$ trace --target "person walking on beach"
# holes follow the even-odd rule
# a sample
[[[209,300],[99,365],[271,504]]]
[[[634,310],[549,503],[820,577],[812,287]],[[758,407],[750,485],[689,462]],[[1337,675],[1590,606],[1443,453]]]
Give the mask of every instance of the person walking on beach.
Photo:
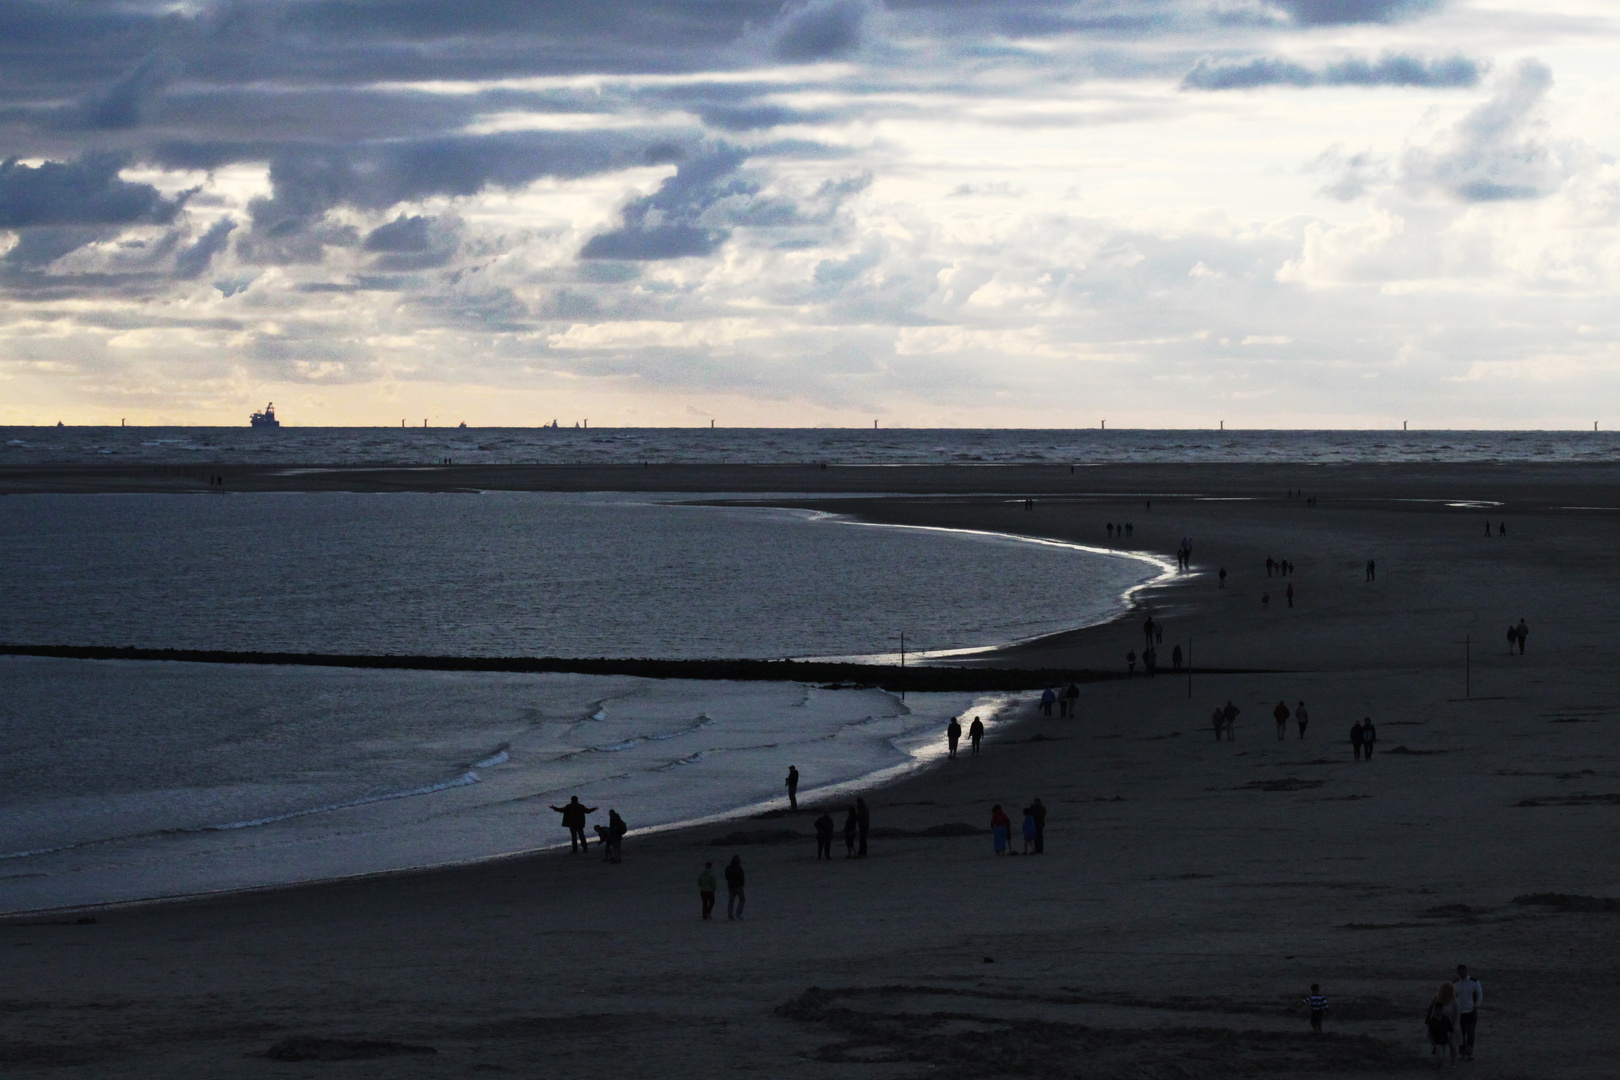
[[[992,807],[991,822],[994,854],[998,856],[1005,854],[1010,845],[1010,834],[1011,822],[999,803]]]
[[[603,860],[615,863],[622,863],[622,840],[628,829],[627,823],[615,810],[609,809],[609,823],[606,838],[607,851]]]
[[[577,796],[573,796],[563,808],[551,804],[551,809],[562,814],[561,824],[570,831],[571,853],[581,853],[587,850],[588,845],[585,834],[586,816],[595,812],[597,808],[583,806]]]
[[[1051,717],[1052,713],[1052,707],[1056,699],[1056,695],[1051,688],[1046,688],[1043,692],[1040,699],[1040,709],[1043,716],[1047,717]]]
[[[790,801],[790,809],[796,811],[797,807],[796,795],[800,780],[800,776],[796,766],[790,765],[785,783]]]
[[[1516,626],[1510,622],[1507,631],[1507,642],[1509,655],[1513,655],[1518,641]]]
[[[1376,729],[1370,717],[1363,717],[1363,733],[1362,737],[1364,760],[1370,761],[1373,754],[1374,745],[1376,740]]]
[[[953,716],[948,724],[947,731],[949,758],[954,759],[957,755],[958,744],[962,733],[962,728],[957,718]]]
[[[1047,809],[1040,798],[1036,797],[1032,801],[1030,811],[1033,816],[1035,828],[1034,843],[1034,854],[1044,854],[1044,829],[1047,813]]]
[[[857,797],[856,804],[858,831],[858,846],[857,857],[862,858],[866,857],[868,853],[868,835],[870,828],[870,810],[863,797]]]
[[[1172,655],[1172,665],[1175,672],[1180,673],[1183,662],[1183,653],[1179,643],[1173,648]]]
[[[855,807],[850,806],[843,827],[843,833],[846,846],[846,859],[855,857],[858,827],[858,812]]]
[[[1485,522],[1485,535],[1488,539],[1492,534],[1492,529],[1490,521],[1487,519]]]
[[[1219,588],[1224,588],[1226,583],[1227,573],[1225,568],[1221,567],[1218,572]]]
[[[1145,647],[1152,647],[1154,643],[1155,623],[1151,615],[1149,615],[1144,622],[1143,627],[1145,643]]]
[[[712,861],[706,861],[703,869],[698,876],[697,881],[700,892],[701,910],[701,919],[705,921],[711,920],[716,900],[716,878],[712,871]]]
[[[1291,581],[1287,586],[1286,593],[1287,606],[1291,608],[1294,606],[1294,599],[1295,591],[1293,583]]]
[[[985,728],[981,720],[975,716],[969,727],[969,736],[971,744],[971,754],[976,757],[980,751],[980,745],[985,733]]]
[[[1457,1055],[1457,1022],[1459,1015],[1455,988],[1452,983],[1442,983],[1429,1005],[1425,1015],[1425,1021],[1431,1045],[1431,1056],[1445,1052],[1442,1061],[1436,1064],[1442,1068],[1447,1060],[1455,1068]]]
[[[1515,629],[1515,636],[1518,642],[1520,655],[1523,655],[1525,651],[1525,644],[1530,630],[1522,616]]]
[[[1279,700],[1273,712],[1276,723],[1276,734],[1279,741],[1286,740],[1286,724],[1292,713],[1284,701]]]
[[[1068,715],[1072,719],[1077,717],[1077,710],[1080,691],[1077,683],[1071,681],[1067,688],[1063,693],[1068,702]]]
[[[1498,537],[1505,537],[1506,533],[1506,525],[1504,520],[1498,523]]]
[[[1235,741],[1235,718],[1242,711],[1229,699],[1224,708],[1223,713],[1228,741]]]
[[[1470,975],[1466,965],[1459,965],[1456,970],[1457,978],[1454,982],[1459,1011],[1460,1056],[1463,1061],[1473,1061],[1479,1008],[1483,1003],[1483,992],[1481,983]]]
[[[829,811],[824,809],[822,814],[814,822],[817,844],[817,861],[824,860],[831,861],[831,846],[835,827],[835,823]]]
[[[1275,565],[1273,558],[1268,556],[1265,563],[1266,571],[1266,575],[1268,579],[1272,577]]]
[[[1374,560],[1370,559],[1366,562],[1365,573],[1365,581],[1372,582],[1376,580],[1376,565]]]
[[[1320,1034],[1323,1030],[1322,1026],[1325,1014],[1329,1006],[1325,996],[1321,994],[1319,984],[1312,984],[1310,988],[1310,994],[1303,1000],[1310,1012],[1310,1025],[1313,1032]]]
[[[1128,667],[1128,677],[1133,676],[1137,658],[1134,649],[1127,651],[1126,660]]]
[[[1212,716],[1212,725],[1214,732],[1214,737],[1217,742],[1222,741],[1225,722],[1224,710],[1218,705],[1214,710]]]
[[[1307,712],[1305,702],[1299,701],[1295,707],[1294,714],[1297,724],[1299,739],[1304,739],[1309,718]]]
[[[728,920],[742,920],[745,903],[745,873],[739,856],[734,855],[724,872],[728,888]]]
[[[1362,755],[1364,733],[1364,729],[1361,723],[1357,722],[1352,727],[1350,731],[1350,740],[1356,761],[1362,760]]]
[[[1022,831],[1024,845],[1022,854],[1029,855],[1033,853],[1036,834],[1036,828],[1033,807],[1026,807],[1023,812]]]

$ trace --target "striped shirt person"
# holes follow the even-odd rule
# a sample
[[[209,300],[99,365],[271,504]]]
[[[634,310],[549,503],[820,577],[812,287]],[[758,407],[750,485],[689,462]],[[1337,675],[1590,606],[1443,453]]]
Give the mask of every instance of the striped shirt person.
[[[1310,1012],[1310,1024],[1313,1031],[1320,1033],[1322,1028],[1323,1019],[1328,1008],[1327,998],[1321,994],[1319,984],[1312,984],[1309,995],[1303,999]]]

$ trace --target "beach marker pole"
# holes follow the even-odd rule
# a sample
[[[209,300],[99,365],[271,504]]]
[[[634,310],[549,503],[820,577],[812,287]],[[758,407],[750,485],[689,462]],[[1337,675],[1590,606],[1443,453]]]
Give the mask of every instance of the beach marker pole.
[[[903,631],[900,635],[901,655],[901,691],[902,701],[905,701],[905,682],[904,678],[905,662],[905,645]]]
[[[1193,645],[1193,637],[1189,634],[1188,649],[1188,658],[1187,695],[1189,699],[1192,697],[1192,667]]]
[[[1465,698],[1471,697],[1471,635],[1465,635]]]

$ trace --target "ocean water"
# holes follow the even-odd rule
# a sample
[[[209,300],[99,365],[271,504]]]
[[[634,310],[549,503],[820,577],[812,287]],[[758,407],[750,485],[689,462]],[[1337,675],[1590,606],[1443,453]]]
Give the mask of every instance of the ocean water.
[[[848,786],[896,775],[940,757],[947,717],[970,712],[994,723],[1007,698],[913,693],[906,702],[883,691],[547,674],[454,673],[8,658],[0,666],[0,912],[26,911],[275,885],[492,857],[567,843],[552,806],[575,794],[599,810],[591,822],[604,824],[612,807],[633,827],[624,858],[633,864],[637,832],[786,804],[782,784],[789,763],[802,770],[801,802],[848,803]],[[808,818],[785,823],[808,832]]]
[[[1310,431],[906,429],[582,428],[258,428],[227,428],[175,427],[0,428],[0,466],[49,463],[280,464],[435,464],[447,457],[461,464],[686,463],[992,464],[1146,462],[1343,462],[1620,461],[1620,433],[1605,431]]]
[[[637,830],[746,813],[778,799],[788,764],[800,767],[809,798],[918,766],[939,755],[947,717],[972,711],[992,722],[1012,698],[887,693],[811,686],[598,677],[0,658],[0,911],[31,910],[278,884],[482,858],[555,844],[563,834],[548,806],[577,793],[590,805],[618,809]],[[365,653],[687,657],[877,655],[892,653],[903,630],[914,654],[989,646],[1109,618],[1127,591],[1170,570],[1151,558],[1007,536],[867,525],[818,512],[688,505],[644,496],[523,493],[439,494],[42,495],[0,498],[0,639],[17,642]]]
[[[683,505],[644,496],[519,493],[468,494],[29,495],[0,498],[0,642],[350,653],[694,658],[838,656],[893,653],[903,632],[913,653],[988,647],[1101,620],[1119,609],[1121,594],[1174,564],[1055,543],[941,530],[870,526],[807,511]]]

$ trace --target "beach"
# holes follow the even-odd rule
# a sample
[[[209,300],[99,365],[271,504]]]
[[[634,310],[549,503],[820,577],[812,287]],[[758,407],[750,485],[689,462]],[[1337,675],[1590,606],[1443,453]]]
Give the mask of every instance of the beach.
[[[1484,982],[1476,1077],[1607,1077],[1616,1027],[1601,1006],[1612,986],[1620,876],[1613,859],[1620,804],[1613,541],[1620,475],[1608,464],[829,468],[701,466],[233,471],[236,490],[614,490],[859,494],[847,499],[766,498],[886,523],[1007,532],[1171,556],[1190,537],[1193,571],[1142,592],[1122,618],[953,664],[1122,673],[1148,612],[1165,628],[1158,676],[1085,682],[1076,718],[1041,717],[1030,692],[983,748],[868,791],[874,831],[868,859],[815,861],[811,808],[626,839],[622,865],[556,852],[450,868],[145,906],[31,916],[1,922],[0,1060],[11,1076],[552,1076],[1059,1077],[1392,1076],[1431,1065],[1421,1017],[1435,986],[1466,962]],[[4,491],[208,490],[186,474],[82,468],[5,471]],[[695,880],[706,859],[718,870],[735,854],[748,870],[746,920],[699,922]],[[994,857],[987,828],[992,804],[1017,814],[1035,796],[1050,808],[1042,856]],[[1310,727],[1277,740],[1271,710],[1308,702]],[[1317,982],[1330,1001],[1325,1035],[1312,1036],[1301,1000]],[[1348,729],[1364,715],[1378,726],[1372,760],[1352,759]],[[1215,741],[1209,713],[1229,700],[1239,708],[1235,741]],[[536,806],[534,844],[564,839],[555,814]],[[1508,655],[1504,630],[1523,617],[1530,629],[1525,655]],[[1191,647],[1192,679],[1165,671],[1173,644]],[[1295,564],[1288,578],[1266,576],[1267,557]],[[1126,521],[1133,535],[1113,542],[1104,525]]]

